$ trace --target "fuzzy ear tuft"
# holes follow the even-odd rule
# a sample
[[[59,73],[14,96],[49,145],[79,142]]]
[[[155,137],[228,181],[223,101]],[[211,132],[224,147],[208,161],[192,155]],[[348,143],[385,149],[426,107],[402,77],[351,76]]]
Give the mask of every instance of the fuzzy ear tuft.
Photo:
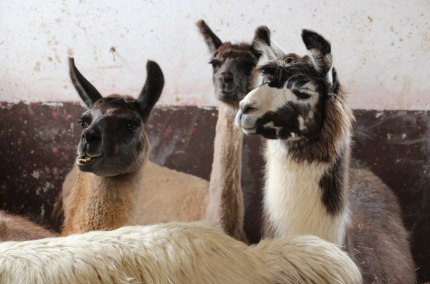
[[[74,61],[74,57],[69,57],[68,61],[69,65],[69,71],[70,77],[74,86],[78,93],[81,98],[87,106],[91,109],[96,101],[102,98],[102,96],[94,86],[82,75],[76,67]]]
[[[260,26],[256,29],[253,41],[253,43],[257,42],[261,42],[269,46],[271,45],[270,35],[270,31],[267,26]]]
[[[146,66],[147,72],[147,76],[146,81],[142,90],[137,100],[140,104],[140,113],[144,122],[148,120],[150,114],[155,104],[159,99],[164,86],[164,76],[160,67],[155,61],[148,60]]]
[[[327,40],[317,33],[313,31],[304,29],[302,32],[302,38],[304,43],[306,47],[310,52],[312,57],[314,66],[316,70],[324,74],[326,74],[331,68],[332,64],[331,45]]]
[[[275,60],[277,57],[274,51],[271,46],[270,31],[267,26],[260,26],[256,29],[255,33],[251,46],[252,50],[253,50],[255,55],[260,58],[260,63],[269,61],[270,60]]]
[[[211,52],[215,52],[222,44],[222,42],[209,27],[204,20],[198,20],[197,25],[205,40]]]
[[[260,26],[256,29],[254,38],[251,46],[253,50],[257,53],[257,56],[263,56],[260,59],[260,64],[263,63],[263,64],[269,61],[283,58],[286,54],[271,38],[271,33],[267,26]]]

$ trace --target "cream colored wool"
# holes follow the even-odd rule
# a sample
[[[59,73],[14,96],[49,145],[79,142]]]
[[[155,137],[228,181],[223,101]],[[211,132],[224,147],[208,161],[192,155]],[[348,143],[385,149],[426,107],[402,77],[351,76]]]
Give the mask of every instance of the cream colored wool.
[[[248,246],[205,224],[200,223],[172,223],[144,226],[130,226],[111,231],[97,231],[61,237],[19,242],[8,242],[0,243],[0,283],[178,283],[340,283],[361,283],[361,278],[358,268],[348,256],[335,245],[313,236],[298,236],[264,241],[254,246]]]

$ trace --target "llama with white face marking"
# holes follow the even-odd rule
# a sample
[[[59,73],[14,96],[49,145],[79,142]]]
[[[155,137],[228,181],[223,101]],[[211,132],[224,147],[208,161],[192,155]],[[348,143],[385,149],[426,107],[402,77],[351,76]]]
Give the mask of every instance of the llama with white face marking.
[[[234,122],[236,114],[239,108],[239,102],[254,86],[254,79],[253,72],[262,53],[255,48],[258,42],[268,39],[268,29],[264,26],[257,28],[253,41],[248,43],[233,44],[229,42],[222,42],[202,19],[197,24],[208,46],[212,56],[210,63],[213,68],[213,82],[216,96],[219,101],[218,110],[218,115],[214,145],[214,152],[209,191],[210,201],[208,205],[206,217],[211,223],[221,228],[228,234],[240,240],[247,240],[243,228],[244,214],[243,197],[241,185],[241,169],[243,134]]]
[[[249,93],[240,103],[240,110],[237,115],[236,120],[246,134],[258,134],[268,139],[265,151],[266,165],[266,179],[264,191],[265,237],[280,237],[297,234],[313,234],[342,246],[349,252],[360,268],[366,283],[415,283],[414,265],[408,243],[408,234],[402,223],[400,207],[396,198],[389,188],[370,172],[362,169],[349,169],[350,158],[351,128],[354,117],[339,83],[336,72],[332,65],[331,44],[314,31],[303,30],[302,38],[311,55],[302,57],[292,53],[259,67],[264,83]],[[263,43],[260,50],[269,51],[269,57],[275,57],[270,52],[270,46]]]
[[[203,219],[206,202],[208,183],[204,180],[156,165],[149,160],[149,141],[144,127],[155,104],[158,100],[164,85],[164,77],[159,65],[152,61],[148,61],[146,83],[137,99],[128,96],[114,95],[103,97],[97,90],[77,69],[71,57],[69,63],[71,79],[81,98],[89,108],[82,115],[80,119],[83,129],[77,151],[78,155],[73,168],[64,181],[61,199],[57,207],[63,209],[65,218],[62,233],[66,234],[96,230],[114,229],[127,224],[147,224],[170,221],[191,221]]]

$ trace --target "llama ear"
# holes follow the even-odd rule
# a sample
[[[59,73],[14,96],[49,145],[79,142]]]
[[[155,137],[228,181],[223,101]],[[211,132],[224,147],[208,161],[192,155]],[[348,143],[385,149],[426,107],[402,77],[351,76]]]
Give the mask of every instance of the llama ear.
[[[270,31],[267,26],[259,26],[255,32],[254,38],[250,47],[257,53],[257,57],[261,55],[268,61],[279,59],[284,57],[286,54],[275,42],[271,40],[271,36]]]
[[[254,53],[257,57],[263,56],[267,58],[268,60],[272,60],[276,58],[276,57],[271,47],[270,32],[270,30],[265,26],[259,26],[256,30],[251,44],[251,48]]]
[[[267,26],[259,26],[256,30],[254,36],[252,44],[259,43],[261,42],[262,43],[269,46],[271,45],[270,32],[270,31]]]
[[[332,66],[332,62],[331,47],[330,43],[320,35],[313,31],[304,29],[302,32],[302,38],[305,45],[308,51],[310,51],[313,64],[316,70],[320,72],[325,75],[329,72]]]
[[[142,90],[140,94],[137,99],[140,104],[140,113],[144,122],[148,120],[151,111],[158,100],[160,96],[163,89],[164,83],[164,76],[160,67],[156,62],[149,60],[148,59],[146,67],[147,71],[147,76],[146,81]]]
[[[204,20],[198,20],[197,25],[205,40],[209,48],[212,53],[216,51],[218,47],[222,45],[222,42],[209,27]]]
[[[74,57],[69,57],[68,64],[69,62],[69,69],[70,77],[74,86],[78,93],[81,98],[87,106],[87,107],[92,108],[92,107],[96,101],[102,98],[102,96],[97,90],[79,71],[76,67],[74,61]]]

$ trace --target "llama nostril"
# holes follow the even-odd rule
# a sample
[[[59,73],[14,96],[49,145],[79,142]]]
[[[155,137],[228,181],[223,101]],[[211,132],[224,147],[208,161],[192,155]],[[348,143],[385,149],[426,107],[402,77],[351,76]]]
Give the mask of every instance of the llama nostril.
[[[97,131],[93,129],[88,129],[84,131],[82,135],[82,139],[86,141],[87,142],[91,142],[99,140],[101,140],[101,134]]]
[[[242,113],[244,114],[248,114],[257,110],[257,108],[251,105],[244,105],[246,106],[242,107]]]
[[[224,83],[229,83],[233,81],[233,77],[232,73],[228,72],[223,72],[220,76],[220,80]]]

